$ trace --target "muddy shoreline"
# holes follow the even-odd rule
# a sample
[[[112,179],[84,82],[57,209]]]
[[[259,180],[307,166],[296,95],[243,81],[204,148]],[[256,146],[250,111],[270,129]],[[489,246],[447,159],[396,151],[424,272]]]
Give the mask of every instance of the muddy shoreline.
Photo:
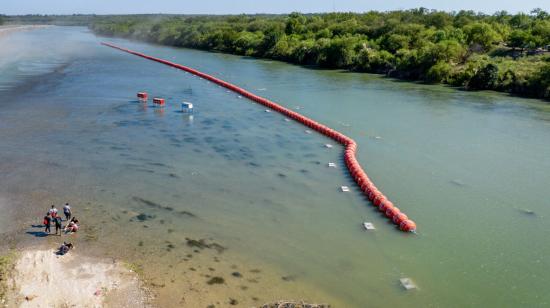
[[[57,248],[49,244],[42,244],[17,250],[17,256],[9,276],[8,284],[7,303],[8,307],[28,307],[91,306],[122,306],[149,307],[149,291],[145,289],[137,274],[133,271],[129,265],[114,259],[93,257],[79,252],[77,247],[65,255],[56,254]]]

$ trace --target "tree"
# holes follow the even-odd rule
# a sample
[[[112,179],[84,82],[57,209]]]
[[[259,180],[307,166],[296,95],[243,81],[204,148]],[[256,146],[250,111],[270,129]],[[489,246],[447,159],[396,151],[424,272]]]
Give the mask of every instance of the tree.
[[[238,35],[235,41],[230,42],[233,46],[236,53],[241,54],[250,55],[248,56],[254,55],[260,51],[258,47],[261,45],[264,37],[262,32],[256,32],[254,33],[246,31],[241,31]]]
[[[384,35],[380,41],[380,45],[386,50],[391,52],[395,52],[400,49],[407,48],[409,47],[410,38],[407,36],[399,34],[391,34],[389,35]]]
[[[348,67],[354,62],[354,58],[356,54],[355,49],[356,40],[352,37],[347,37],[343,38],[337,38],[329,40],[327,44],[321,50],[319,60],[319,64],[327,67],[342,68]]]
[[[523,13],[518,13],[511,18],[510,22],[509,22],[512,27],[516,29],[528,29],[531,22],[531,20],[529,16]]]
[[[484,51],[490,50],[494,44],[500,42],[502,38],[489,24],[482,22],[477,22],[472,24],[471,24],[464,27],[464,31],[466,35],[467,41],[472,47],[480,46]]]
[[[531,82],[531,85],[534,90],[536,96],[541,98],[550,99],[550,63],[549,63],[542,67],[541,67],[540,71],[535,75]]]
[[[438,82],[446,82],[447,80],[450,76],[452,72],[452,67],[449,63],[442,61],[440,61],[430,68],[427,73],[426,77],[427,81],[440,83]]]
[[[472,77],[468,83],[468,88],[471,89],[481,90],[488,89],[492,89],[495,87],[498,77],[498,68],[495,64],[489,63],[481,69],[477,71],[477,73]]]
[[[540,8],[535,8],[530,12],[532,16],[533,16],[537,19],[542,20],[547,19],[550,15],[545,11]]]
[[[438,29],[442,29],[452,24],[452,18],[448,13],[442,12],[435,12],[425,16],[425,23],[428,27],[432,26]]]
[[[285,31],[287,35],[293,34],[297,34],[302,33],[306,19],[302,14],[298,13],[294,13],[290,14],[286,22]]]
[[[537,20],[534,24],[531,31],[532,36],[535,37],[532,39],[538,42],[539,46],[546,45],[550,44],[550,19],[548,20]]]
[[[530,35],[527,31],[521,30],[516,30],[512,31],[508,38],[507,43],[509,47],[516,48],[520,48],[523,52],[523,49],[527,46],[530,39]]]
[[[437,61],[441,61],[449,63],[461,63],[466,54],[466,49],[458,42],[454,40],[445,40],[433,45],[430,57],[432,57],[434,62]]]
[[[384,50],[380,51],[375,50],[370,48],[365,48],[360,51],[356,60],[356,69],[363,71],[385,73],[389,70],[393,68],[394,56],[390,53]]]

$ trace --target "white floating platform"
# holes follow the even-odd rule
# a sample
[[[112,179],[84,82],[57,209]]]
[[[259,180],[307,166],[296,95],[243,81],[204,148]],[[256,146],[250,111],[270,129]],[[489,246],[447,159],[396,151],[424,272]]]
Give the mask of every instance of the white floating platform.
[[[401,278],[400,281],[401,285],[407,290],[410,290],[417,289],[417,287],[412,280],[413,279],[407,278]]]
[[[328,165],[328,167],[331,167],[336,168],[337,167],[335,163],[329,162]]]
[[[333,145],[331,144],[325,144],[325,147],[328,148],[333,148]]]
[[[310,134],[313,132],[310,130],[305,130],[305,133]]]
[[[192,103],[186,102],[182,102],[181,104],[182,112],[190,113],[193,112],[193,108],[194,108]]]
[[[266,113],[270,113],[272,111],[268,109],[265,110]]]
[[[243,97],[239,95],[238,98],[242,98]]]
[[[350,191],[349,187],[345,186],[341,186],[341,191],[344,192],[349,192]]]
[[[374,230],[376,229],[372,223],[368,222],[365,222],[364,221],[363,226],[366,230]]]
[[[289,122],[290,122],[290,119],[286,118],[285,117],[284,121]]]

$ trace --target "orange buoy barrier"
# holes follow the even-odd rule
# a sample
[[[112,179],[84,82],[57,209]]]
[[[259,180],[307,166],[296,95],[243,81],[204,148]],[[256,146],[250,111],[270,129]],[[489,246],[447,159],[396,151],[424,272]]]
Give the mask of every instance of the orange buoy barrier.
[[[398,226],[400,230],[407,232],[414,232],[416,229],[416,224],[390,202],[386,196],[380,192],[368,177],[358,162],[355,156],[357,148],[356,142],[349,137],[339,132],[265,98],[256,95],[237,86],[189,67],[158,58],[153,57],[108,43],[103,42],[100,44],[122,51],[176,68],[210,81],[218,85],[226,88],[262,105],[272,109],[309,127],[345,146],[344,159],[350,173],[364,194],[389,218]],[[154,100],[163,100],[159,105],[164,105],[164,99],[155,98]]]

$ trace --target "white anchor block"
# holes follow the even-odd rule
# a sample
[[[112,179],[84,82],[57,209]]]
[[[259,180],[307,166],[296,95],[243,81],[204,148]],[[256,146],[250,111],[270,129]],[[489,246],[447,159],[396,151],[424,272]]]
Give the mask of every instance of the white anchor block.
[[[331,144],[325,144],[325,147],[328,148],[333,148],[333,145]]]
[[[341,191],[344,192],[349,192],[350,191],[349,187],[345,186],[341,186]]]
[[[400,281],[401,285],[407,290],[410,290],[417,289],[417,287],[412,280],[413,279],[407,278],[401,278]]]
[[[328,167],[336,168],[337,167],[335,163],[331,162],[329,162],[328,165]]]
[[[363,226],[366,230],[374,230],[376,229],[372,223],[368,222],[365,222],[364,221]]]

